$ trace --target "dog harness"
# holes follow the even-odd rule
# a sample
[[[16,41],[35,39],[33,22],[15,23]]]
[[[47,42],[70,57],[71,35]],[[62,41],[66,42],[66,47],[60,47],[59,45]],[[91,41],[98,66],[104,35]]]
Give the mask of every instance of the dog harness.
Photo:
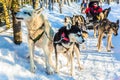
[[[66,36],[65,38],[65,33],[63,32],[61,36],[63,40],[69,42],[69,40]]]
[[[107,27],[104,28],[104,33],[106,34],[110,31],[110,27],[105,28]]]

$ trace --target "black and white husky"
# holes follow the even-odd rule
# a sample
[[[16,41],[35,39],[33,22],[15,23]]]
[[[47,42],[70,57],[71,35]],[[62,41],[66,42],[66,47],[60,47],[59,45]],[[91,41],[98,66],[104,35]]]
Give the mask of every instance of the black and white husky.
[[[73,65],[74,53],[74,51],[77,57],[78,63],[81,70],[82,68],[80,65],[80,59],[79,61],[80,57],[79,44],[84,42],[84,39],[83,39],[81,30],[76,26],[72,26],[68,25],[69,26],[64,26],[61,28],[59,30],[55,35],[53,41],[55,51],[56,65],[56,72],[58,73],[59,72],[58,59],[58,54],[61,53],[65,54],[68,60],[68,64],[67,62],[68,65],[71,61],[71,73],[70,73],[73,77],[74,73],[74,66]]]

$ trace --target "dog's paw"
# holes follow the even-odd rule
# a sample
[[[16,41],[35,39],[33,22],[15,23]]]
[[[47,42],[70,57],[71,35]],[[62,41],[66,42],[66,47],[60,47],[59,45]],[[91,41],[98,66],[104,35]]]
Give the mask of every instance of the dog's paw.
[[[94,38],[96,38],[96,35],[94,35]]]
[[[59,68],[56,68],[55,71],[55,73],[59,74]]]
[[[82,70],[83,70],[83,66],[80,66],[79,69]]]
[[[98,44],[95,46],[98,47]]]
[[[49,66],[50,67],[46,67],[46,70],[47,74],[52,75],[50,74],[54,74],[54,72],[55,72],[53,68]]]
[[[71,72],[70,74],[72,77],[75,76],[75,73]]]
[[[28,53],[24,56],[28,59],[30,59],[30,54]]]
[[[36,73],[35,72],[37,68],[36,65],[35,65],[31,66],[30,72],[31,71],[32,73]]]
[[[111,48],[114,48],[114,46],[111,46]]]
[[[111,52],[111,50],[107,50],[107,52]]]
[[[99,50],[98,48],[98,52],[101,52],[100,48]]]
[[[84,46],[82,46],[82,49],[86,49],[86,47]]]

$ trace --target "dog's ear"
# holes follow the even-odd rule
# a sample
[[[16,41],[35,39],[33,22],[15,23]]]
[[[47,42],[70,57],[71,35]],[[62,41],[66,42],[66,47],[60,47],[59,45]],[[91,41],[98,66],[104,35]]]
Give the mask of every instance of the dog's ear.
[[[119,29],[119,20],[117,20],[118,27]]]
[[[111,11],[111,7],[109,7],[108,10]]]
[[[70,17],[71,21],[73,18],[74,17]]]
[[[88,32],[83,30],[82,33],[84,33],[88,34]]]
[[[116,23],[119,25],[119,21],[118,19]]]
[[[75,15],[72,16],[75,17]]]
[[[40,9],[37,9],[36,8],[35,13],[40,14],[43,10],[43,8],[38,8]]]

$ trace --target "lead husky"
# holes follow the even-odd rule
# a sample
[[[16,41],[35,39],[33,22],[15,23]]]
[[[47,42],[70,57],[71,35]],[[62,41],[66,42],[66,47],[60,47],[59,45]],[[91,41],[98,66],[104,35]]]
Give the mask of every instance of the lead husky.
[[[25,21],[28,31],[28,43],[29,47],[30,61],[30,68],[31,72],[35,72],[34,56],[34,47],[36,44],[41,48],[42,48],[45,54],[45,59],[46,69],[48,74],[52,74],[54,71],[52,67],[51,66],[52,62],[51,61],[51,55],[53,51],[53,44],[51,39],[53,39],[52,31],[53,33],[53,31],[47,19],[45,19],[44,15],[40,12],[42,12],[42,7],[41,9],[33,10],[26,9],[26,10],[21,11],[16,14],[17,19],[23,19]]]

